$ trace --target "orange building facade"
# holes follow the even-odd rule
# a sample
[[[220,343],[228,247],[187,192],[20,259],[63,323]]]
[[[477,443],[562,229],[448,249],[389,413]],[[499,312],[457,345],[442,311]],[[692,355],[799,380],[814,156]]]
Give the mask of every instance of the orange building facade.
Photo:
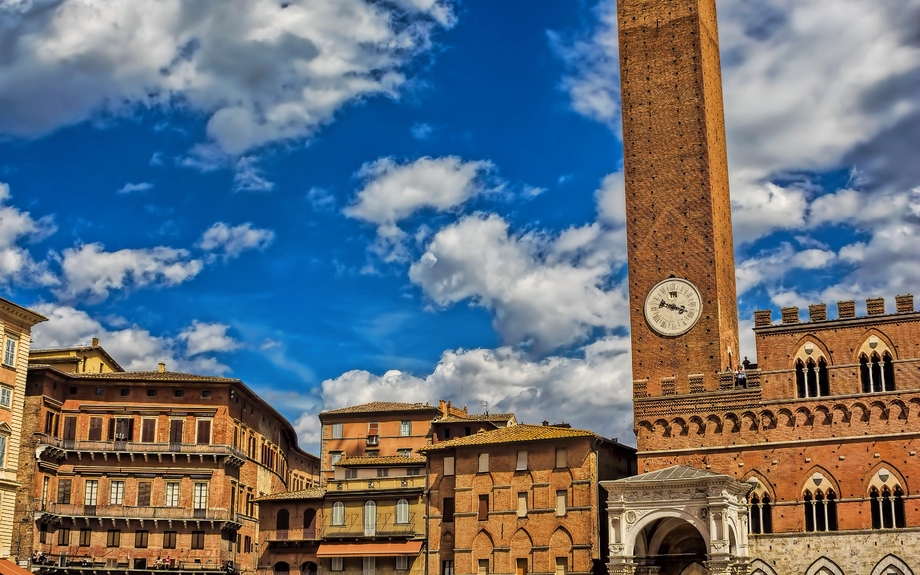
[[[258,530],[258,497],[296,487],[303,489],[319,484],[318,458],[299,449],[293,426],[238,379],[166,372],[164,364],[157,372],[89,371],[65,372],[49,365],[32,364],[28,376],[18,477],[21,485],[15,513],[14,555],[23,560],[38,551],[54,559],[57,573],[87,567],[112,571],[130,569],[151,570],[168,565],[178,570],[254,572],[257,566]]]

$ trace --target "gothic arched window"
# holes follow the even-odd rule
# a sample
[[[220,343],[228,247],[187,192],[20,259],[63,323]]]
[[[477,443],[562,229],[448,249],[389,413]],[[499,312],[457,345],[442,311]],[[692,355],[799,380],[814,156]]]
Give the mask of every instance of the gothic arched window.
[[[881,468],[872,479],[869,495],[870,499],[872,528],[881,529],[904,528],[906,524],[904,504],[904,492],[896,478],[887,469]]]
[[[817,371],[815,362],[813,360],[809,359],[806,365],[806,385],[807,397],[816,397],[819,395],[818,390]]]
[[[884,382],[884,391],[895,391],[895,378],[893,364],[891,355],[886,351],[883,355],[883,367],[882,371]]]
[[[804,365],[801,360],[798,360],[795,365],[796,381],[797,397],[802,398],[808,397],[806,389],[806,383]]]
[[[825,397],[830,395],[828,371],[826,361],[823,357],[818,360],[818,386],[819,396]]]

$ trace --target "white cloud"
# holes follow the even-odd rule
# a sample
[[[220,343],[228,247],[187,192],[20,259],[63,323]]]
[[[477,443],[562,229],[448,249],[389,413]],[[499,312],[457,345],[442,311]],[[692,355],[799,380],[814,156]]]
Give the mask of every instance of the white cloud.
[[[240,0],[206,3],[189,0],[155,1],[71,0],[56,3],[38,2],[0,4],[0,40],[7,56],[0,65],[0,132],[31,138],[93,117],[127,115],[146,107],[182,107],[208,115],[207,134],[226,154],[239,155],[267,143],[306,137],[333,117],[347,103],[378,94],[396,97],[408,79],[402,70],[415,56],[430,49],[432,32],[455,24],[452,4],[445,0],[401,0],[392,4],[361,0],[315,0],[310,2],[263,0]]]
[[[509,233],[507,222],[496,215],[477,214],[466,217],[436,233],[422,257],[410,267],[409,277],[438,305],[445,306],[465,300],[492,310],[494,314],[493,324],[505,342],[513,343],[531,341],[535,353],[543,353],[559,347],[584,340],[597,328],[616,328],[628,323],[624,287],[608,285],[616,262],[622,262],[625,237],[598,224],[569,228],[556,237],[533,232],[517,236]]]
[[[44,262],[36,262],[28,250],[19,245],[20,242],[39,242],[52,234],[57,230],[52,217],[46,216],[36,220],[29,213],[5,204],[11,197],[9,186],[0,181],[0,285],[18,284],[47,286],[56,284],[57,280]]]
[[[228,352],[238,349],[241,345],[238,341],[227,335],[228,325],[214,322],[208,323],[195,320],[192,324],[177,336],[179,340],[185,342],[188,357],[205,353],[220,352]]]
[[[738,294],[742,295],[755,287],[767,282],[773,285],[782,283],[790,272],[794,270],[817,270],[825,268],[832,264],[836,259],[836,255],[833,251],[812,248],[796,251],[791,244],[785,242],[774,249],[766,250],[758,255],[740,262],[736,267],[736,281]]]
[[[433,135],[434,129],[430,124],[424,123],[416,123],[410,128],[410,132],[413,137],[419,140],[427,140]]]
[[[233,190],[238,192],[243,191],[267,192],[274,189],[275,184],[264,178],[262,171],[256,164],[257,159],[252,156],[246,156],[239,159],[236,163],[233,184]]]
[[[149,182],[142,182],[140,183],[127,183],[121,188],[116,193],[122,194],[126,194],[136,192],[141,192],[149,190],[155,186]]]
[[[275,235],[272,230],[256,228],[249,222],[232,227],[223,222],[217,222],[204,232],[197,245],[201,249],[214,252],[222,252],[225,259],[238,257],[242,252],[254,249],[263,251],[274,241]]]
[[[326,189],[316,187],[312,187],[305,196],[315,211],[324,211],[331,210],[336,205],[336,199],[334,195]]]
[[[574,357],[553,356],[534,362],[521,350],[513,347],[445,351],[432,373],[423,378],[394,370],[379,376],[358,369],[323,382],[321,388],[321,409],[331,409],[377,400],[436,403],[438,399],[451,399],[455,405],[468,405],[471,413],[479,413],[480,402],[486,402],[491,412],[514,412],[519,421],[530,423],[566,421],[577,427],[587,428],[609,437],[617,437],[621,442],[633,444],[629,341],[627,337],[604,337],[580,349]],[[319,430],[315,414],[305,413],[296,423],[302,442],[307,445],[319,443]]]
[[[124,249],[107,253],[101,243],[93,243],[65,249],[59,258],[62,274],[62,285],[54,291],[61,300],[71,300],[85,295],[91,300],[101,300],[108,297],[110,290],[154,286],[168,286],[177,285],[193,278],[204,268],[201,260],[191,258],[188,251],[163,246],[141,249]]]
[[[108,321],[109,327],[85,312],[72,307],[49,304],[39,304],[32,307],[49,319],[33,328],[33,349],[88,345],[93,337],[100,338],[100,344],[126,370],[156,370],[158,362],[165,362],[169,371],[214,374],[225,374],[230,369],[208,353],[232,351],[236,348],[229,345],[233,340],[224,335],[225,341],[218,337],[203,337],[205,332],[211,331],[213,335],[219,335],[220,328],[227,329],[223,324],[205,324],[195,321],[177,337],[155,336],[145,329],[127,322],[120,318],[116,321]]]
[[[381,225],[394,224],[421,209],[428,208],[444,211],[462,204],[472,198],[488,191],[482,180],[483,175],[492,169],[492,163],[483,161],[464,161],[454,155],[440,158],[423,157],[410,163],[400,164],[391,158],[383,158],[363,166],[357,175],[365,180],[364,187],[359,191],[353,204],[345,209],[345,214],[350,217]]]

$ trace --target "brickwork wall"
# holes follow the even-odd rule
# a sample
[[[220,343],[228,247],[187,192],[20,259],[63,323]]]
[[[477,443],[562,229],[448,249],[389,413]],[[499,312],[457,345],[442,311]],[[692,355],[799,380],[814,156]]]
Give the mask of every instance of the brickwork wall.
[[[528,573],[554,573],[556,558],[565,558],[567,573],[590,573],[596,560],[603,561],[607,546],[600,545],[599,534],[603,521],[598,507],[597,453],[591,450],[590,438],[564,441],[546,441],[464,448],[433,452],[429,457],[430,514],[429,539],[430,553],[428,571],[433,575],[442,573],[443,562],[453,560],[456,575],[477,574],[479,559],[489,560],[489,573],[514,573],[519,559],[526,560]],[[454,498],[455,512],[453,524],[443,522],[444,498]],[[556,514],[556,491],[565,491],[567,509],[564,517]],[[555,451],[557,447],[567,448],[567,468],[555,468]],[[520,449],[528,452],[528,471],[516,471],[517,453]],[[478,518],[479,496],[488,496],[489,515],[485,521]],[[444,456],[455,456],[455,476],[444,476]],[[489,453],[489,473],[478,473],[479,453]],[[518,493],[525,493],[527,498],[527,516],[518,517]],[[619,464],[602,466],[609,472]]]
[[[715,373],[738,360],[737,312],[720,72],[714,0],[621,0],[618,5],[629,265],[629,281],[633,366],[637,395],[662,396],[662,379],[675,377],[677,387],[688,387],[687,374],[702,374],[705,390],[719,389]],[[655,283],[671,276],[686,278],[696,285],[702,296],[702,315],[696,326],[683,337],[662,338],[647,326],[643,311],[644,300]]]

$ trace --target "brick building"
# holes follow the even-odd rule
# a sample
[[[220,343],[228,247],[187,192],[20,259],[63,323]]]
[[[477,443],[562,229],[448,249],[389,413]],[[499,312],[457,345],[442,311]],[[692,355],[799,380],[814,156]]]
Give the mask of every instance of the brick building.
[[[13,516],[17,491],[19,484],[16,474],[19,463],[21,430],[28,360],[31,342],[31,329],[35,324],[45,321],[46,317],[0,297],[0,383],[0,558],[10,557],[13,525],[8,519]]]
[[[602,438],[589,431],[549,425],[537,426],[520,424],[444,441],[419,450],[428,457],[429,523],[428,529],[429,555],[428,573],[446,575],[485,575],[489,573],[528,573],[583,574],[604,572],[603,564],[607,559],[605,520],[599,480],[620,478],[635,473],[635,453],[633,449]]]
[[[798,308],[783,309],[781,324],[774,325],[770,311],[757,312],[754,325],[758,357],[739,375],[737,311],[715,0],[619,0],[618,5],[626,192],[635,429],[637,434],[639,477],[607,482],[612,574],[655,573],[659,575],[728,574],[778,575],[909,574],[919,571],[920,485],[909,484],[920,469],[916,455],[920,401],[920,318],[910,296],[899,296],[890,315],[879,298],[867,300],[867,316],[857,318],[852,300],[838,303],[838,319],[828,319],[825,304],[809,306],[810,322],[800,322]]]
[[[34,363],[28,371],[18,478],[20,486],[14,518],[13,555],[23,560],[37,550],[56,559],[62,571],[82,568],[84,562],[100,570],[153,569],[159,560],[170,559],[173,568],[216,572],[228,568],[253,573],[257,564],[258,523],[256,497],[293,488],[305,489],[318,485],[318,458],[299,450],[293,426],[238,379],[168,372],[162,363],[158,372],[133,372],[79,369],[91,362],[78,363],[59,361],[50,365]],[[107,357],[94,346],[35,352],[36,357]],[[55,366],[78,366],[66,372]]]
[[[324,487],[314,487],[308,489],[276,493],[258,498],[256,502],[259,508],[259,544],[258,575],[316,575],[318,571],[317,552],[322,533]]]

